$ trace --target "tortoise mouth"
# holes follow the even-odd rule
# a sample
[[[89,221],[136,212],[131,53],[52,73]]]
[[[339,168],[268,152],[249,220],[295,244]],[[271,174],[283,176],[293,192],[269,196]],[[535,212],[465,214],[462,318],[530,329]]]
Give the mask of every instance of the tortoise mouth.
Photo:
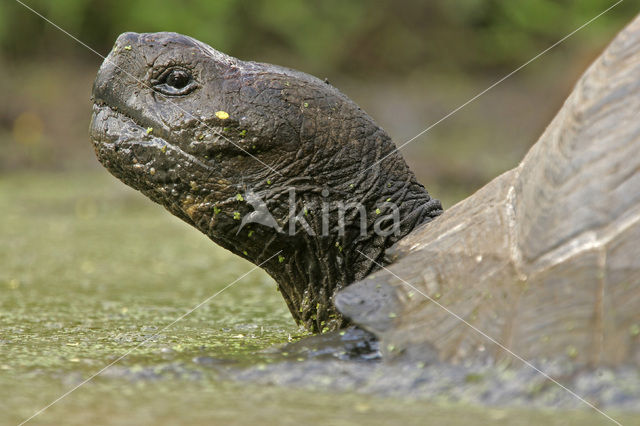
[[[93,104],[93,109],[89,133],[90,137],[100,161],[106,159],[105,154],[122,150],[127,151],[136,145],[156,146],[160,150],[166,151],[169,145],[165,139],[156,135],[152,135],[154,129],[151,127],[145,127],[137,123],[134,119],[118,110],[103,102],[97,101]],[[131,162],[135,157],[129,159]]]
[[[89,134],[98,160],[111,174],[127,185],[141,192],[155,202],[164,206],[175,215],[195,226],[191,218],[183,210],[184,199],[190,196],[189,171],[196,167],[206,173],[210,173],[212,167],[202,163],[189,154],[158,136],[153,135],[153,131],[140,125],[133,119],[104,103],[96,102],[94,105]]]
[[[208,172],[214,172],[216,168],[204,163],[194,156],[184,151],[177,145],[169,141],[169,134],[161,129],[157,129],[139,124],[135,119],[103,102],[97,101],[93,104],[93,109],[89,133],[98,160],[111,172],[126,183],[130,185],[131,174],[137,175],[156,176],[155,182],[162,177],[164,172],[169,172],[180,167],[195,167]]]
[[[168,150],[167,143],[164,139],[151,136],[153,129],[147,130],[133,119],[104,103],[94,102],[89,134],[97,157],[101,164],[118,178],[130,185],[134,175],[142,176],[155,174],[154,159],[157,155],[154,151],[160,152]]]
[[[141,192],[155,202],[162,205],[178,217],[195,226],[192,217],[184,209],[186,200],[192,203],[199,195],[194,194],[191,181],[196,176],[207,176],[216,174],[216,168],[204,163],[165,139],[154,134],[154,130],[142,126],[130,117],[104,103],[95,102],[89,132],[98,160],[111,174],[127,185]]]

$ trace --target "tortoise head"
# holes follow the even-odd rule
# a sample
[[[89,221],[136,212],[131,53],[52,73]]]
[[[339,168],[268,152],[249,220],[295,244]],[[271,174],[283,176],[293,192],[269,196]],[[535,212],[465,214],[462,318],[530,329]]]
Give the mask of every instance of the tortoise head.
[[[261,266],[275,278],[295,318],[312,329],[336,326],[343,322],[333,309],[332,298],[335,290],[364,276],[375,267],[354,249],[366,251],[371,257],[380,258],[386,248],[417,225],[440,213],[441,206],[418,184],[388,135],[354,103],[329,84],[304,73],[272,65],[238,60],[191,38],[176,33],[122,34],[99,70],[93,89],[94,106],[90,135],[99,160],[112,174],[209,236],[216,243]],[[381,205],[393,201],[403,225],[382,236],[374,233]],[[340,205],[359,202],[359,215],[338,213]],[[370,216],[362,222],[362,210]]]

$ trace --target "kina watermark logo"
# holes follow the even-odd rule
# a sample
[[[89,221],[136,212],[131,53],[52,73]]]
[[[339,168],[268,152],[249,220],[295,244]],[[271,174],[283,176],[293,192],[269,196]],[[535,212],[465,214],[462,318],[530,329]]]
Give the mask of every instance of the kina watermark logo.
[[[246,190],[241,198],[254,209],[243,216],[236,235],[246,226],[250,224],[257,224],[274,229],[279,233],[284,233],[292,236],[297,234],[300,229],[313,237],[317,235],[326,236],[335,233],[340,236],[344,235],[347,223],[351,226],[358,226],[362,236],[370,235],[371,231],[379,236],[400,235],[400,208],[388,199],[368,209],[364,204],[358,202],[337,200],[328,200],[329,192],[326,188],[321,193],[322,197],[321,201],[297,202],[297,189],[291,186],[288,190],[288,213],[285,220],[278,222],[270,210],[264,197],[250,189]],[[309,220],[312,211],[316,220]],[[319,212],[320,220],[316,219]]]
[[[239,228],[236,235],[240,232],[245,225],[252,223],[256,223],[268,227],[276,229],[279,233],[284,232],[282,228],[277,222],[268,209],[266,202],[257,194],[251,190],[247,190],[244,195],[244,200],[253,207],[254,211],[247,214],[243,217]]]

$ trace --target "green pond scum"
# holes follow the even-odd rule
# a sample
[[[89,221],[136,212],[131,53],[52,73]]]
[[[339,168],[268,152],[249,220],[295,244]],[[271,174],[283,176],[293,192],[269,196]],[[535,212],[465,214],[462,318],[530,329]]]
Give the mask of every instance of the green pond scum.
[[[165,327],[251,269],[252,265],[216,246],[202,235],[101,171],[69,174],[4,174],[0,179],[0,393],[0,425],[16,425],[130,350],[127,356],[32,420],[29,424],[73,425],[78,424],[276,424],[370,425],[381,424],[516,424],[603,424],[601,416],[591,411],[557,412],[541,410],[502,409],[361,395],[356,393],[292,389],[283,386],[230,382],[197,359],[257,367],[271,361],[267,349],[306,336],[294,323],[271,278],[257,269],[170,327]],[[617,416],[623,423],[632,417]]]

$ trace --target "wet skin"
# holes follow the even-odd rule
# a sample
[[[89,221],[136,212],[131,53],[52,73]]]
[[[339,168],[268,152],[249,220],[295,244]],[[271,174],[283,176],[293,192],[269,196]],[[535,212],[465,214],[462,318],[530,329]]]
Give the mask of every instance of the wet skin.
[[[122,34],[98,72],[93,91],[94,105],[90,133],[99,161],[115,176],[198,229],[221,246],[265,269],[276,281],[295,320],[313,331],[330,331],[349,323],[334,307],[333,296],[340,289],[363,278],[378,267],[365,256],[383,263],[385,250],[418,226],[441,214],[442,208],[415,178],[387,133],[353,102],[328,83],[304,73],[269,64],[242,61],[219,52],[194,39],[174,33]],[[248,192],[262,199],[279,228],[251,222],[244,227],[241,219],[255,210],[245,197]],[[387,236],[375,231],[375,223],[385,203],[397,205],[401,227]],[[347,210],[343,221],[338,213],[339,206],[357,202],[368,212],[362,233],[358,209]],[[298,215],[295,232],[290,232],[290,218]]]

